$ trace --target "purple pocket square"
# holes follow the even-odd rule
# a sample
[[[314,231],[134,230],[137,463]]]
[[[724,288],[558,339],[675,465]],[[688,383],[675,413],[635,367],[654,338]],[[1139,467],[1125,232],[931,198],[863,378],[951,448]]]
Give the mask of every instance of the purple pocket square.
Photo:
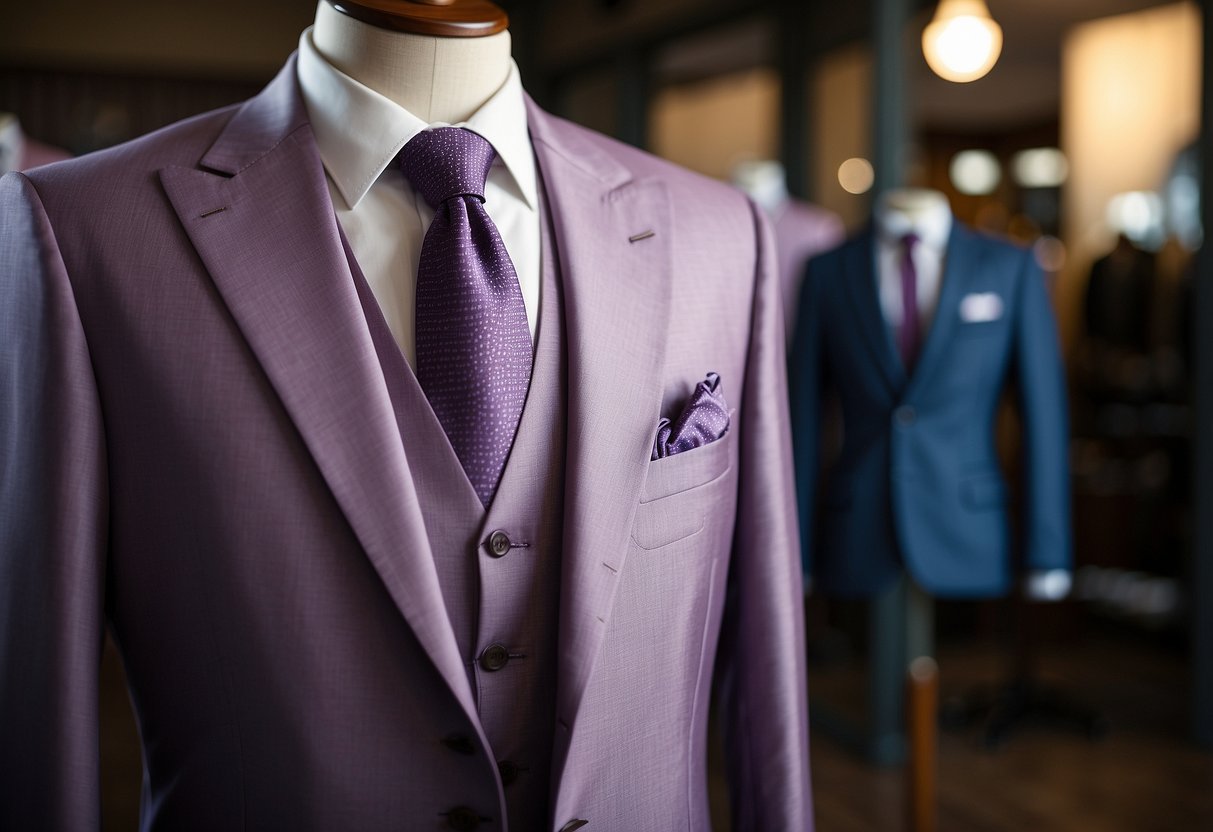
[[[651,459],[656,460],[706,445],[721,438],[729,428],[729,412],[721,389],[719,374],[709,372],[706,379],[698,384],[682,412],[674,421],[664,417],[660,420]]]

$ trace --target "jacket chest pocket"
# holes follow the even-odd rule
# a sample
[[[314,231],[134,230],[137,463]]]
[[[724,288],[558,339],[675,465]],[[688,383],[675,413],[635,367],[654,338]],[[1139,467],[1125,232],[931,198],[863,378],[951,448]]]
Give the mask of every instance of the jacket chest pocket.
[[[728,475],[732,469],[733,433],[732,429],[719,439],[702,447],[649,462],[631,537],[640,548],[648,550],[657,549],[700,533],[707,526],[709,512],[716,507],[721,485],[731,479]]]

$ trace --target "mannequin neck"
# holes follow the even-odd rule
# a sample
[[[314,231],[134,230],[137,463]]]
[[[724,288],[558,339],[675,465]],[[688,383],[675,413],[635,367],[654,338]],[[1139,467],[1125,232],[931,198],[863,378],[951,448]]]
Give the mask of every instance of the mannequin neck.
[[[0,112],[0,175],[19,168],[24,148],[24,139],[17,116],[7,112]]]
[[[373,26],[337,11],[327,0],[319,0],[312,36],[317,51],[340,71],[398,104],[422,120],[429,122],[459,123],[468,119],[503,85],[510,71],[511,42],[508,30],[486,37],[446,38],[391,31]]]
[[[769,214],[776,215],[784,208],[789,200],[785,168],[781,163],[771,160],[748,160],[740,163],[733,169],[733,184],[741,189]]]
[[[898,239],[912,232],[931,247],[945,248],[953,226],[953,217],[947,196],[939,191],[924,189],[895,189],[886,192],[879,198],[874,217],[877,226],[886,238]]]
[[[879,209],[885,213],[899,215],[907,220],[914,228],[945,215],[950,215],[950,206],[946,195],[939,191],[922,188],[898,188],[886,192],[880,197]]]

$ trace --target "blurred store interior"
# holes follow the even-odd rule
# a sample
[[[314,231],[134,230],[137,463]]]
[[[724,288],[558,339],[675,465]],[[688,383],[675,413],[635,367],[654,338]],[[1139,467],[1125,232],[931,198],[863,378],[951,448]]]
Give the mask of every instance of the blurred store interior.
[[[1213,830],[1213,494],[1213,263],[1199,254],[1208,207],[1209,34],[1202,22],[1213,3],[1146,0],[987,0],[1003,42],[988,75],[963,83],[944,79],[926,61],[922,35],[940,5],[934,0],[867,0],[851,3],[785,0],[505,0],[524,85],[542,106],[702,173],[744,186],[777,215],[786,199],[813,206],[821,237],[795,254],[802,259],[865,227],[880,190],[911,185],[944,192],[958,220],[1029,245],[1046,273],[1061,332],[1069,389],[1075,568],[1072,593],[1061,603],[912,599],[889,605],[809,595],[807,607],[814,734],[812,752],[818,828],[824,831],[906,829],[908,742],[901,671],[911,652],[933,655],[939,668],[938,828],[942,830]],[[0,32],[0,112],[14,115],[27,139],[77,155],[115,144],[187,116],[250,97],[274,75],[316,13],[311,0],[265,0],[261,3],[46,0],[7,8]],[[107,653],[103,748],[106,829],[136,828],[141,766],[118,661]],[[1016,695],[1016,683],[1049,687],[1089,718],[1084,721],[1012,719],[999,726],[980,702],[984,690],[995,710]],[[1012,403],[998,427],[1011,477],[1015,478],[1018,432]],[[970,32],[960,47],[977,50]]]

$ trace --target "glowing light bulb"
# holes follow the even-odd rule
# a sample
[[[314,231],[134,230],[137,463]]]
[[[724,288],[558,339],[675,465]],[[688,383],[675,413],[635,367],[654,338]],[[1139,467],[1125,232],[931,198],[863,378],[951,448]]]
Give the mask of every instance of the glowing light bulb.
[[[934,17],[923,33],[922,41],[924,56],[933,71],[946,80],[961,83],[974,81],[986,75],[993,67],[1000,56],[1003,40],[1001,27],[992,19],[984,0],[940,0]]]
[[[848,159],[841,164],[838,170],[838,179],[842,188],[849,193],[857,195],[865,193],[874,185],[874,169],[869,161],[860,157],[854,157]]]

